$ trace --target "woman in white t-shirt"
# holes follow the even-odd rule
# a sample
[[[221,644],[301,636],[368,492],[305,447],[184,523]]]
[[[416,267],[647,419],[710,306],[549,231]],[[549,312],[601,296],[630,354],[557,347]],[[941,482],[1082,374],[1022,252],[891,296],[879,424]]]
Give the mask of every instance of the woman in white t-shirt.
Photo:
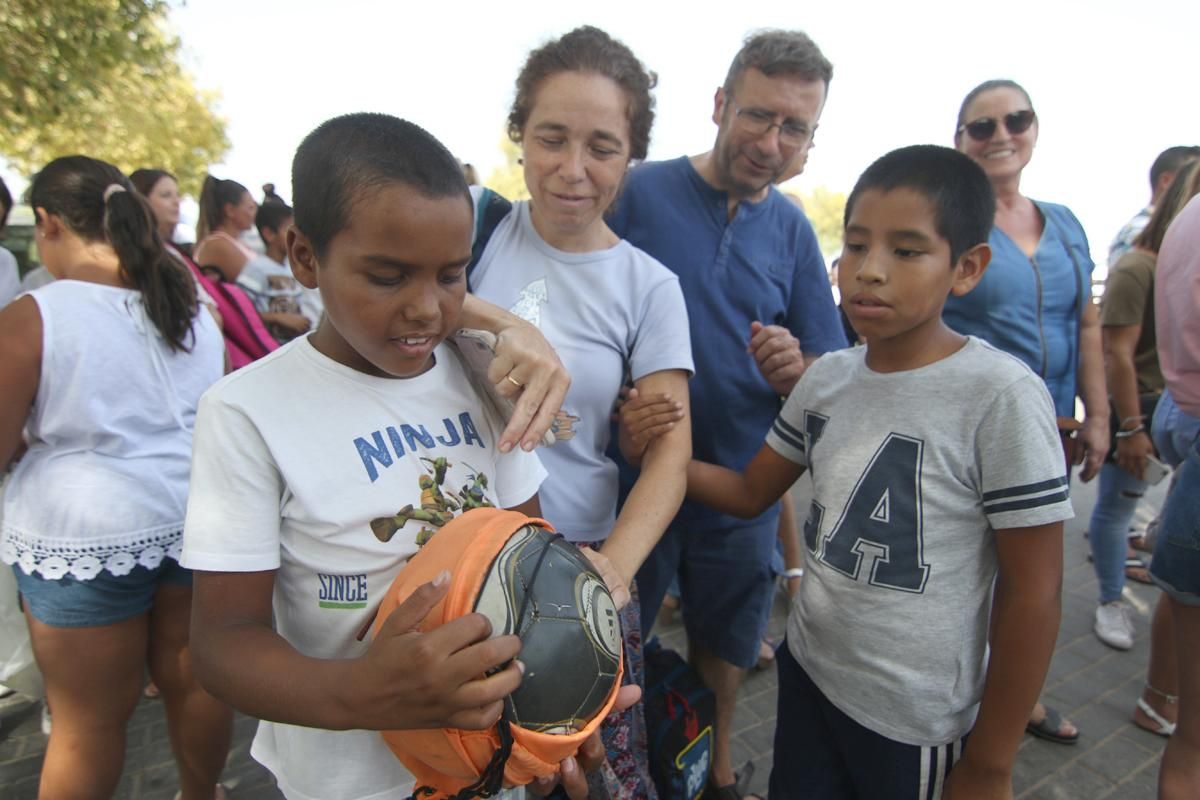
[[[198,306],[192,277],[165,252],[150,208],[116,167],[84,156],[55,159],[33,179],[30,195],[39,254],[57,280],[9,304],[0,315],[0,471],[14,461],[27,439],[28,450],[17,463],[5,495],[0,557],[14,571],[54,720],[38,789],[40,797],[108,797],[115,791],[123,768],[126,725],[135,708],[147,665],[162,692],[184,800],[204,800],[224,794],[217,785],[231,735],[231,713],[194,682],[188,650],[192,574],[178,565],[189,478],[192,426],[200,394],[222,375],[224,343],[212,317]]]
[[[208,174],[205,179],[199,200],[200,214],[197,226],[197,243],[193,253],[194,260],[204,270],[214,269],[224,281],[237,283],[251,297],[272,335],[282,343],[310,330],[310,322],[302,313],[300,302],[304,289],[287,268],[246,245],[239,237],[253,227],[258,205],[245,187],[236,181],[218,179]]]
[[[618,467],[605,453],[610,441],[610,413],[628,374],[640,393],[669,395],[686,414],[692,359],[685,303],[676,276],[656,260],[616,236],[603,219],[631,163],[645,158],[653,118],[651,89],[656,81],[627,47],[596,28],[585,25],[532,52],[517,79],[517,93],[508,121],[509,137],[523,148],[524,177],[531,199],[514,204],[493,231],[468,281],[472,292],[538,326],[565,363],[573,381],[555,426],[558,443],[540,453],[549,475],[540,492],[543,515],[569,540],[599,548],[610,560],[628,585],[678,510],[685,492],[685,468],[691,452],[690,422],[684,418],[646,452],[638,478],[618,515]],[[646,765],[644,733],[639,705],[602,730],[617,783],[609,788],[618,797],[654,797]],[[622,614],[628,678],[642,683],[639,614],[635,592]],[[495,216],[494,197],[477,193],[480,220]]]

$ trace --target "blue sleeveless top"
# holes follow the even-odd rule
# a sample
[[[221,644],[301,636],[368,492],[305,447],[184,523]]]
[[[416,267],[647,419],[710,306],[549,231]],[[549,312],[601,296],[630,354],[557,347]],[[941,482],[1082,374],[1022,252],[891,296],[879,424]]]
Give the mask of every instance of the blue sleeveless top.
[[[1059,416],[1074,416],[1079,354],[1079,330],[1083,304],[1091,300],[1091,278],[1094,267],[1084,230],[1074,215],[1064,206],[1034,201],[1044,220],[1044,230],[1031,259],[1003,231],[994,226],[988,238],[993,257],[979,285],[964,297],[949,297],[942,318],[955,331],[980,337],[996,347],[1020,359],[1045,381]]]

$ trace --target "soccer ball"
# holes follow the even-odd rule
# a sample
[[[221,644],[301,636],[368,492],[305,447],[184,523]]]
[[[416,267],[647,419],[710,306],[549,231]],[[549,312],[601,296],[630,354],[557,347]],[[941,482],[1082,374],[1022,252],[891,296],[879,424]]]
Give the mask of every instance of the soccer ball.
[[[490,565],[474,609],[490,619],[494,636],[515,634],[523,641],[519,657],[526,668],[520,687],[505,700],[505,716],[511,724],[542,733],[570,734],[582,729],[603,707],[617,681],[620,667],[621,637],[615,604],[603,580],[577,547],[541,527],[526,524],[514,533]]]

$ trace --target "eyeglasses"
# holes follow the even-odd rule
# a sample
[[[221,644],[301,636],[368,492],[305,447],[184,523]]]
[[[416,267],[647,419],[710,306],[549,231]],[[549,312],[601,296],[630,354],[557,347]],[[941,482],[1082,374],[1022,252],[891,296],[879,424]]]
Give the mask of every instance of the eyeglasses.
[[[988,140],[995,134],[997,127],[997,118],[985,117],[961,125],[956,132],[961,133],[965,131],[972,139],[982,142]],[[1004,126],[1010,135],[1020,134],[1028,130],[1036,119],[1035,111],[1027,109],[1006,114],[1002,119]]]
[[[773,128],[779,128],[779,139],[781,144],[790,147],[801,147],[810,140],[811,132],[806,125],[786,119],[782,122],[775,122],[776,115],[768,110],[753,108],[740,108],[735,104],[731,103],[740,128],[745,132],[756,137],[760,137],[766,134]]]

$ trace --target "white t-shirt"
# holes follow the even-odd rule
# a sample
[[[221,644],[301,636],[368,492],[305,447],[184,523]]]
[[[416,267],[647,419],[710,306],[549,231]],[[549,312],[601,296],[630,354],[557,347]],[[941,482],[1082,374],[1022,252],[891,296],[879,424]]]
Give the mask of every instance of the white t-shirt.
[[[687,310],[677,277],[653,258],[623,240],[609,249],[586,253],[565,252],[548,245],[533,228],[527,202],[518,202],[495,230],[470,280],[472,292],[537,326],[562,359],[573,381],[560,413],[555,445],[542,450],[542,459],[551,475],[540,495],[543,514],[569,541],[596,541],[606,539],[615,521],[618,486],[618,468],[605,454],[610,438],[610,416],[627,368],[634,380],[667,369],[693,370]]]
[[[441,491],[448,495],[486,475],[488,499],[499,508],[517,505],[532,497],[546,474],[535,455],[517,449],[503,456],[496,447],[502,427],[472,390],[464,365],[448,347],[438,346],[435,365],[426,373],[406,380],[372,377],[327,358],[302,337],[221,380],[201,401],[195,436],[192,491],[189,502],[182,563],[193,569],[215,571],[275,570],[274,607],[276,631],[301,652],[315,658],[351,658],[364,654],[370,642],[355,641],[390,585],[417,546],[415,539],[423,524],[409,521],[386,543],[372,533],[371,520],[393,516],[406,505],[422,506],[421,478],[434,475],[440,457],[449,461]],[[251,754],[273,772],[287,797],[322,800],[405,797],[411,779],[376,731],[328,731],[263,721],[256,736]]]
[[[32,292],[42,320],[41,375],[27,424],[28,452],[16,465],[6,494],[0,560],[46,578],[92,579],[102,568],[119,577],[139,565],[155,568],[165,555],[178,558],[187,498],[193,424],[200,396],[223,372],[224,341],[211,316],[203,311],[193,319],[190,353],[172,350],[146,315],[138,291],[72,280],[59,280]]]
[[[997,568],[995,530],[1036,526],[1073,517],[1053,407],[1043,382],[1021,362],[972,336],[961,350],[929,366],[897,373],[875,373],[865,365],[865,347],[824,354],[800,379],[767,437],[767,444],[783,457],[808,467],[815,495],[804,529],[807,573],[789,615],[787,640],[793,654],[831,703],[864,726],[891,739],[916,746],[938,746],[962,737],[973,725],[983,690],[993,581]]]
[[[4,247],[0,247],[0,308],[2,308],[14,299],[21,292],[20,285],[19,267],[14,255]]]

